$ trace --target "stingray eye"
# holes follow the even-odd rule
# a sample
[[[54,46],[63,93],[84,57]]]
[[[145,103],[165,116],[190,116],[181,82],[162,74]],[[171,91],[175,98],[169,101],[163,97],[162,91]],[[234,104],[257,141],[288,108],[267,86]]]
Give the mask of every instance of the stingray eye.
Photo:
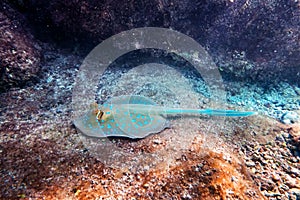
[[[96,116],[97,120],[99,120],[100,121],[104,113],[102,110],[97,110],[97,112]]]

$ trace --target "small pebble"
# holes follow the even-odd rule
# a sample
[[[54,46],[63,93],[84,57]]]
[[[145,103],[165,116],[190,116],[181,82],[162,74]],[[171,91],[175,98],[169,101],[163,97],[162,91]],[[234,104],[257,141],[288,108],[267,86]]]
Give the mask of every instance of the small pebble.
[[[153,140],[153,143],[158,145],[159,144],[163,143],[162,142],[162,141],[158,139],[154,139],[156,140]]]
[[[244,164],[248,167],[254,167],[255,165],[256,164],[252,161],[248,161]]]
[[[278,174],[274,173],[273,175],[272,173],[272,179],[275,181],[279,181],[280,180],[280,176]]]
[[[299,88],[295,86],[294,90],[297,95],[300,95],[300,88]]]
[[[260,156],[255,153],[252,157],[252,160],[255,161],[259,161],[261,159]]]
[[[299,169],[297,169],[293,167],[291,167],[290,172],[291,173],[296,175],[296,176],[300,177],[300,173]]]
[[[265,166],[268,165],[268,162],[264,160],[261,160],[260,163]]]
[[[281,117],[280,119],[282,123],[287,124],[293,124],[300,121],[300,119],[297,113],[293,111],[287,111],[289,112],[284,113]]]
[[[285,184],[291,188],[296,188],[297,184],[296,185],[296,180],[295,179],[288,175],[285,176],[286,179]]]
[[[268,160],[272,160],[272,157],[268,155],[264,155],[264,158]]]
[[[264,195],[267,197],[274,197],[281,196],[281,194],[280,193],[270,192],[264,191]]]
[[[283,184],[279,187],[286,191],[288,191],[290,189],[287,185]]]
[[[298,159],[296,157],[292,157],[291,156],[290,161],[294,163],[298,163]],[[299,171],[299,170],[298,169],[298,171]]]
[[[279,136],[276,136],[275,140],[280,142],[284,142],[285,141],[283,137],[281,135],[277,135]]]
[[[274,163],[271,165],[272,169],[277,169],[276,163],[275,165]]]
[[[290,188],[290,192],[296,196],[298,198],[296,199],[300,199],[300,189],[296,188],[292,188],[291,190]]]

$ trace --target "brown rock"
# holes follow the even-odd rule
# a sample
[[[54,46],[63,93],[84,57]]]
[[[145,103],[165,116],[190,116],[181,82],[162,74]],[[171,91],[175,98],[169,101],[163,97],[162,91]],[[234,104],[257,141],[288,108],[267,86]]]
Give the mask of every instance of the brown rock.
[[[285,183],[288,187],[293,188],[300,188],[300,180],[297,179],[299,178],[292,178],[291,176],[287,175],[285,177]]]
[[[23,16],[8,5],[2,2],[0,5],[0,69],[0,91],[13,87],[17,86],[22,87],[27,82],[36,78],[37,74],[39,70],[40,54],[40,50],[39,46],[33,37],[25,27],[26,22]]]
[[[281,179],[279,175],[277,173],[273,173],[272,175],[272,179],[275,181],[279,181]]]

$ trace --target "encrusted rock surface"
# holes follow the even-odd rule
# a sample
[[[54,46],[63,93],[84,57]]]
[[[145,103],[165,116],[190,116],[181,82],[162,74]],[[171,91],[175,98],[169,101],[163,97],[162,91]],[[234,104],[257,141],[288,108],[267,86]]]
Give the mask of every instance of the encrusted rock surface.
[[[98,198],[109,199],[140,199],[174,198],[180,199],[299,199],[299,146],[295,143],[299,128],[299,124],[285,125],[271,118],[261,115],[245,118],[233,118],[226,120],[225,124],[214,124],[215,127],[221,126],[222,131],[211,134],[200,132],[190,141],[185,150],[177,149],[177,156],[172,160],[165,161],[158,165],[144,170],[132,171],[126,168],[122,169],[113,169],[94,158],[81,142],[79,135],[71,121],[71,91],[78,65],[81,60],[77,57],[55,52],[47,52],[44,56],[48,61],[47,70],[43,70],[45,79],[40,84],[23,89],[10,91],[1,95],[0,164],[0,199],[30,198],[35,199],[94,199]],[[147,151],[151,152],[162,151],[165,147],[165,140],[162,133],[152,135],[142,140],[135,141],[120,139],[114,139],[119,146],[129,149],[136,153]],[[202,125],[206,127],[211,126],[211,122],[204,119]],[[202,135],[207,135],[203,140]]]
[[[247,0],[245,1],[232,1],[233,3],[228,5],[213,23],[209,30],[207,35],[211,50],[218,55],[219,64],[224,70],[239,78],[249,78],[255,80],[270,80],[275,79],[275,83],[281,77],[288,80],[293,79],[294,81],[299,80],[300,73],[300,60],[299,56],[300,50],[299,36],[300,32],[299,17],[299,11],[300,5],[299,1],[255,1]]]
[[[209,51],[222,71],[232,78],[242,79],[247,78],[257,81],[273,81],[279,79],[286,79],[290,81],[298,81],[300,76],[299,39],[300,30],[299,21],[299,1],[287,1],[283,0],[275,1],[254,0],[236,1],[231,0],[213,1],[195,1],[191,0],[177,1],[146,0],[135,2],[113,0],[97,1],[53,0],[48,2],[44,1],[13,1],[16,6],[26,14],[34,25],[39,27],[35,31],[43,38],[47,37],[47,33],[61,43],[68,41],[74,46],[88,45],[92,46],[117,33],[137,27],[160,27],[171,28],[191,36]]]
[[[23,87],[28,81],[32,81],[37,80],[37,74],[39,70],[40,58],[40,53],[41,49],[37,42],[29,31],[26,25],[26,20],[23,15],[15,10],[8,4],[1,2],[0,5],[0,78],[0,91],[6,90],[12,87]]]
[[[0,56],[1,60],[0,103],[0,199],[170,199],[289,199],[296,200],[300,198],[300,157],[299,143],[300,139],[299,110],[299,85],[289,85],[285,82],[278,83],[278,88],[271,86],[269,90],[255,86],[245,88],[244,82],[226,83],[229,91],[228,102],[262,112],[258,115],[247,118],[231,118],[220,124],[209,121],[204,116],[201,122],[201,127],[214,127],[217,131],[209,133],[199,129],[192,141],[183,136],[185,148],[172,148],[171,153],[176,152],[175,157],[168,157],[166,148],[167,138],[162,136],[172,133],[189,134],[188,124],[182,127],[173,126],[162,133],[152,135],[142,140],[112,139],[116,145],[137,154],[145,152],[160,152],[160,158],[169,158],[157,165],[143,170],[121,169],[114,169],[98,160],[83,143],[72,122],[72,114],[71,101],[74,82],[82,57],[75,55],[85,43],[92,46],[112,35],[135,27],[154,26],[171,28],[187,34],[195,39],[209,50],[223,72],[240,80],[245,77],[253,80],[288,79],[295,82],[299,80],[299,14],[299,1],[197,1],[146,1],[121,3],[120,1],[78,1],[72,0],[32,1],[5,1],[0,2]],[[33,31],[36,37],[47,42],[68,41],[63,43],[74,52],[54,51],[50,43],[43,46],[43,62],[40,68],[39,84],[26,84],[36,79],[39,69],[41,49],[32,35]],[[118,72],[109,71],[102,81],[111,84],[99,91],[99,98],[108,98],[113,90],[113,80],[118,78]],[[170,93],[159,93],[149,84],[141,90],[141,94],[147,94],[170,101],[176,101]],[[283,124],[268,115],[279,119],[281,115],[288,123]],[[289,111],[297,113],[284,118],[283,113]],[[211,101],[206,99],[201,106],[206,106]],[[240,109],[230,104],[229,108]],[[134,74],[134,80],[138,81],[138,76]],[[128,88],[120,87],[125,93]],[[2,91],[14,87],[8,91]]]

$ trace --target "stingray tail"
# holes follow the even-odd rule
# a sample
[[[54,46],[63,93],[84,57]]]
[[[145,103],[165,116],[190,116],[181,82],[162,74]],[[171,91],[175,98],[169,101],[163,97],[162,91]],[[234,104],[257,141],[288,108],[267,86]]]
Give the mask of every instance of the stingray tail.
[[[258,113],[251,111],[243,111],[227,110],[223,110],[211,109],[207,109],[205,110],[199,110],[199,113],[208,115],[219,116],[237,117],[244,117],[254,115]]]

